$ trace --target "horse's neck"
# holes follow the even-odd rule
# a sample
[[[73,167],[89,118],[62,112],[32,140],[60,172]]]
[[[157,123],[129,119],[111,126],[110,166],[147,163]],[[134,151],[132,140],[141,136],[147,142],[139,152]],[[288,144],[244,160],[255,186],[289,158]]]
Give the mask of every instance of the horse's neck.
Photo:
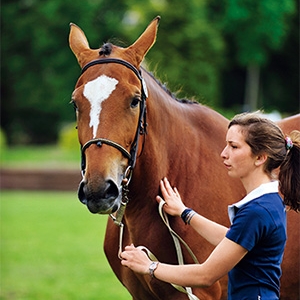
[[[127,223],[131,236],[135,238],[148,234],[138,226],[138,222],[142,221],[146,228],[150,227],[154,230],[160,224],[155,197],[159,194],[159,181],[166,176],[172,185],[176,185],[186,205],[197,208],[200,202],[205,203],[207,196],[211,204],[206,209],[207,216],[213,218],[219,209],[226,211],[227,204],[235,202],[242,198],[244,192],[239,182],[229,180],[226,170],[222,164],[220,154],[225,144],[225,137],[228,120],[223,117],[216,112],[202,105],[180,103],[167,94],[153,79],[147,77],[147,83],[149,91],[149,97],[147,101],[147,135],[142,136],[136,165],[133,171],[133,175],[130,185],[130,201],[127,207],[126,214]],[[225,212],[219,220],[223,225],[228,220]],[[214,180],[218,180],[218,186],[213,185]],[[225,197],[221,204],[216,202]]]
[[[172,179],[179,176],[180,168],[185,168],[185,172],[190,169],[192,173],[199,163],[201,147],[201,143],[212,143],[212,139],[225,140],[225,132],[228,121],[217,113],[206,107],[196,104],[188,104],[177,101],[165,92],[150,75],[146,74],[145,75],[149,92],[149,97],[147,100],[147,128],[148,134],[141,138],[141,142],[139,146],[139,155],[136,166],[133,173],[133,181],[134,189],[141,192],[141,197],[149,197],[154,199],[159,189],[159,180],[166,176]],[[222,145],[220,142],[215,142],[220,144],[216,150],[220,153]],[[215,137],[210,137],[212,132]],[[143,188],[139,188],[142,184]]]
[[[184,141],[188,141],[186,145],[191,152],[196,143],[191,143],[190,139],[199,140],[201,134],[205,141],[216,138],[219,142],[221,140],[225,141],[225,136],[228,120],[212,109],[196,103],[183,103],[173,98],[159,86],[157,82],[153,78],[148,75],[147,80],[147,84],[150,90],[150,97],[147,101],[147,108],[148,114],[147,119],[149,134],[146,138],[146,146],[157,148],[159,145],[159,151],[164,151],[164,155],[171,155],[175,151],[183,151]],[[210,136],[213,134],[215,137]]]

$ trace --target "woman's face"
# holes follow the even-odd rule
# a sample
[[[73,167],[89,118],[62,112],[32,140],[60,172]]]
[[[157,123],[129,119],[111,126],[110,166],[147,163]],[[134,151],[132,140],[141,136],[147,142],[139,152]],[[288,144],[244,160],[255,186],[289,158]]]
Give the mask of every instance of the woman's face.
[[[241,126],[237,125],[232,125],[228,130],[226,137],[226,142],[227,144],[223,151],[222,150],[221,157],[223,158],[225,167],[227,168],[229,176],[236,178],[240,178],[242,180],[250,175],[255,169],[255,165],[256,157],[252,154],[250,146],[245,142],[244,134],[243,134]]]

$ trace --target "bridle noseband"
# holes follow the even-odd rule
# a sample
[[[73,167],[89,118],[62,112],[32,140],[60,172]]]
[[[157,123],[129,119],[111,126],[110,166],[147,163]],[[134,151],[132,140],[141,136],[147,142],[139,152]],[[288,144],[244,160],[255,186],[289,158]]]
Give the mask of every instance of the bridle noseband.
[[[139,138],[140,135],[146,134],[146,129],[147,125],[146,120],[146,99],[148,96],[146,85],[140,71],[128,62],[120,59],[112,58],[103,58],[101,59],[94,60],[85,65],[82,69],[81,75],[89,68],[96,65],[100,64],[115,63],[120,64],[126,67],[135,73],[141,83],[141,93],[140,110],[138,124],[136,132],[134,141],[131,147],[130,152],[126,150],[123,146],[113,141],[103,138],[98,138],[92,139],[87,142],[82,146],[81,151],[81,164],[82,174],[85,175],[86,164],[85,151],[90,145],[95,144],[100,147],[104,144],[111,146],[115,148],[121,152],[128,160],[128,166],[125,172],[124,177],[130,180],[131,178],[132,171],[135,166],[136,162]],[[127,186],[129,183],[127,180]]]

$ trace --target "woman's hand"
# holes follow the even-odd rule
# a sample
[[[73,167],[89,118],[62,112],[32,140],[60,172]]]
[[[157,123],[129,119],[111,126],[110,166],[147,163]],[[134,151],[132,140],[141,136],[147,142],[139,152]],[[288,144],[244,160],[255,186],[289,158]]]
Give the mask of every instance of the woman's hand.
[[[149,267],[152,261],[149,258],[145,252],[138,247],[135,247],[132,243],[130,246],[126,246],[124,251],[121,254],[121,264],[129,268],[133,271],[140,274],[147,275],[145,274],[150,274]]]
[[[160,181],[160,188],[162,193],[163,199],[159,196],[156,197],[157,202],[159,202],[163,200],[165,201],[165,205],[163,207],[164,211],[170,215],[175,216],[180,216],[183,211],[184,211],[186,207],[183,203],[181,199],[180,195],[176,187],[173,189],[170,184],[166,177],[164,179]]]

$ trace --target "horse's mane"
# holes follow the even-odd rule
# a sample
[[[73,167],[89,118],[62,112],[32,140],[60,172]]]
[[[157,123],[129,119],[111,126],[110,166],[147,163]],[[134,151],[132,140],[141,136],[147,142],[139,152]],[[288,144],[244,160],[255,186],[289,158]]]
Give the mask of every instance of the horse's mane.
[[[144,69],[146,68],[142,68],[144,72],[146,72],[162,89],[172,98],[177,101],[181,103],[194,104],[200,104],[196,101],[195,101],[183,98],[179,99],[177,98],[175,94],[170,91],[166,86],[166,84],[161,83],[154,75],[153,73],[146,70]],[[111,54],[112,50],[112,43],[108,42],[108,43],[103,44],[99,51],[99,54],[107,56]]]
[[[153,73],[146,70],[142,66],[143,71],[147,73],[164,91],[172,98],[177,101],[181,103],[192,104],[200,104],[197,101],[191,100],[184,98],[182,98],[178,99],[175,94],[170,91],[167,87],[166,84],[161,83],[154,75]]]

